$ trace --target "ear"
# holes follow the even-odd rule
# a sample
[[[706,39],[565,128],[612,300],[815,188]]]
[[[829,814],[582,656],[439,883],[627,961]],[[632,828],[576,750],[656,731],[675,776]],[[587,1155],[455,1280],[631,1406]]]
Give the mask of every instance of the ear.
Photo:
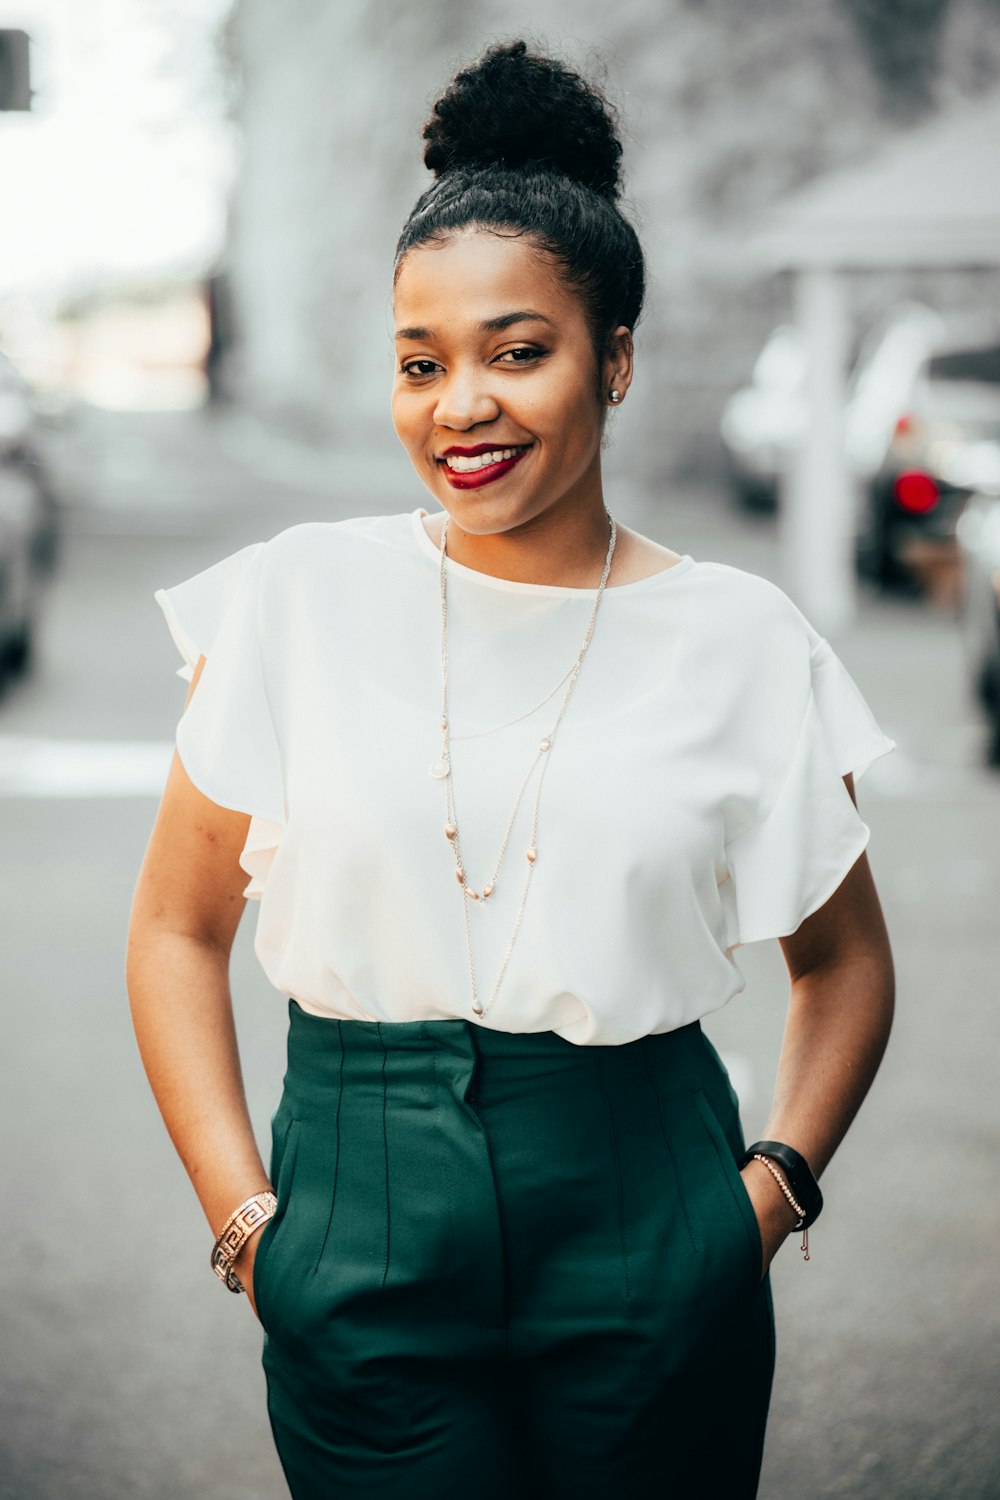
[[[611,335],[608,342],[608,352],[603,362],[602,370],[603,378],[602,389],[605,402],[612,405],[620,405],[621,401],[610,402],[610,394],[612,390],[617,391],[623,401],[631,383],[633,371],[633,339],[631,330],[622,324]]]

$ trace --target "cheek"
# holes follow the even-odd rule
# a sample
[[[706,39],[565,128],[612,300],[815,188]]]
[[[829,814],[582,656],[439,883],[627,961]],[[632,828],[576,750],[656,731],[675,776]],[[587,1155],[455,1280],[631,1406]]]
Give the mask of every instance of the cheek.
[[[597,403],[594,377],[585,357],[579,356],[553,372],[545,393],[544,419],[551,431],[560,433],[562,445],[573,448],[588,447],[595,439],[599,440],[602,413]]]
[[[419,404],[413,400],[412,392],[395,390],[391,400],[391,416],[396,433],[405,446],[409,447],[419,442],[423,426]]]
[[[601,412],[597,407],[592,387],[577,386],[562,406],[560,413],[561,447],[576,453],[588,453],[601,442]]]

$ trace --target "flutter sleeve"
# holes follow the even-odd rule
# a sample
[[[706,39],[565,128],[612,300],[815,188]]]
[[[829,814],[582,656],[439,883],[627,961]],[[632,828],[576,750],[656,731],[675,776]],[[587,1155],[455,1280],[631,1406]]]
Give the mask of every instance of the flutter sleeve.
[[[835,892],[869,842],[871,830],[859,814],[842,778],[851,771],[857,781],[875,760],[898,746],[882,731],[861,692],[828,642],[817,636],[809,657],[810,668],[801,723],[781,771],[779,792],[764,817],[726,842],[726,856],[731,883],[727,896],[731,947],[791,934]]]
[[[269,703],[262,661],[259,620],[261,582],[265,543],[256,543],[237,552],[182,583],[154,593],[183,661],[177,674],[189,681],[201,656],[207,661],[196,689],[176,728],[176,749],[189,778],[204,795],[223,807],[252,816],[240,864],[251,878],[244,895],[260,898],[270,865],[285,828],[286,814],[281,754]]]

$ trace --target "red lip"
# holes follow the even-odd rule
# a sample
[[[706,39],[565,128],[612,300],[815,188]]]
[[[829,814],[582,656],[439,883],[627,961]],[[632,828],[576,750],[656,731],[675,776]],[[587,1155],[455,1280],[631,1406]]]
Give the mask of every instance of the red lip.
[[[472,447],[464,447],[454,446],[444,450],[440,457],[452,456],[471,457],[478,456],[484,453],[511,448],[528,446],[495,441],[481,443]]]
[[[509,459],[495,463],[471,472],[461,473],[451,470],[443,460],[438,461],[451,487],[458,490],[470,490],[480,488],[505,476],[530,452],[530,446],[521,448]],[[490,445],[470,451],[455,449],[449,451],[464,456],[473,456],[477,453],[495,451]]]

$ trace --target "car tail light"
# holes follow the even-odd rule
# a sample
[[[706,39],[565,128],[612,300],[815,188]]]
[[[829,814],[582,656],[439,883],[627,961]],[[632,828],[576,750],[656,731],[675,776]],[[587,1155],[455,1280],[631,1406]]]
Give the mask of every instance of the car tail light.
[[[915,418],[912,414],[906,413],[899,416],[895,424],[894,431],[894,436],[899,437],[911,435],[917,427],[917,422]]]
[[[893,489],[895,500],[901,509],[910,513],[925,513],[934,508],[940,497],[939,487],[932,477],[920,471],[905,471],[897,476]]]

